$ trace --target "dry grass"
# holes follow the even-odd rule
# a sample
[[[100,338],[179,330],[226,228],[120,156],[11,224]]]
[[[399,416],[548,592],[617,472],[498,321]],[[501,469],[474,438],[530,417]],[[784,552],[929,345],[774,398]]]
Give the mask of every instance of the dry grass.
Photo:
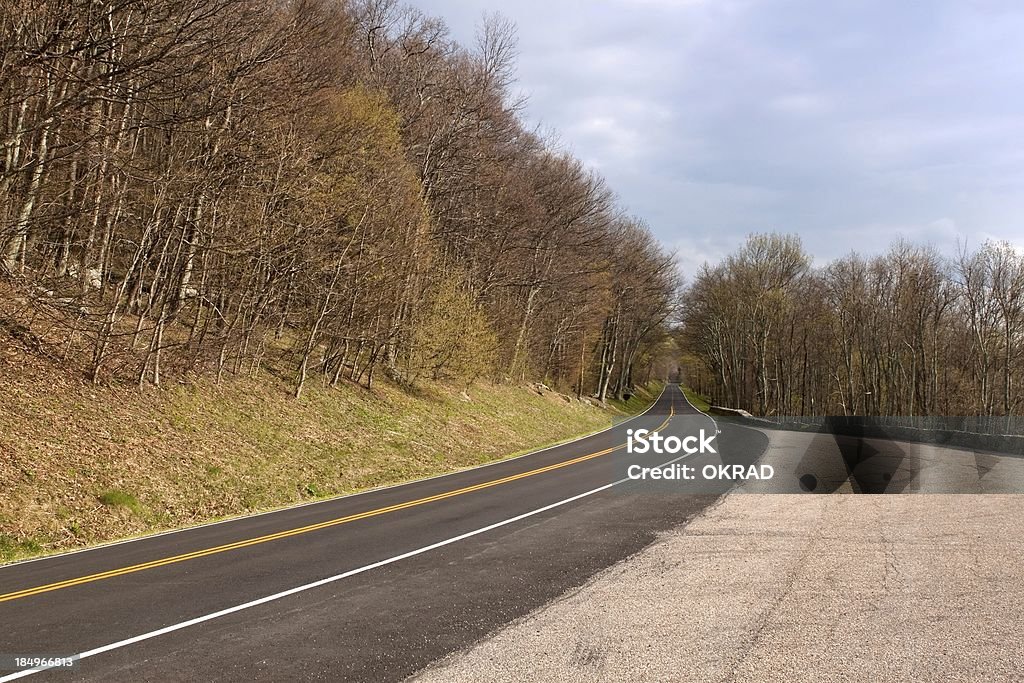
[[[469,388],[467,402],[459,389],[433,384],[414,396],[383,383],[372,391],[350,386],[332,390],[312,384],[299,402],[288,397],[288,387],[270,376],[142,391],[123,387],[95,387],[36,357],[0,333],[0,561],[65,549],[256,511],[444,472],[485,462],[608,426],[615,412],[520,387],[483,385]]]

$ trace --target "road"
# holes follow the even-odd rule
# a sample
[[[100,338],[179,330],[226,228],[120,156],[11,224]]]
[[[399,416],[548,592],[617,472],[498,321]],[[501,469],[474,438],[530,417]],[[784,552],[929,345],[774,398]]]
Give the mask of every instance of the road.
[[[1017,531],[1024,522],[1020,495],[737,495],[733,492],[694,521],[665,533],[658,541],[575,590],[417,675],[417,683],[478,683],[622,681],[633,683],[791,683],[838,683],[1003,682],[1024,680],[1024,621],[1019,616],[1024,608],[1024,540]]]
[[[693,518],[735,485],[730,479],[703,482],[698,491],[623,482],[627,465],[655,466],[681,459],[699,468],[706,464],[754,464],[768,443],[767,436],[754,430],[723,426],[716,455],[626,455],[626,430],[647,428],[682,437],[717,425],[690,406],[677,386],[669,386],[647,413],[595,435],[518,458],[440,477],[279,511],[0,568],[0,655],[81,656],[71,669],[0,672],[0,682],[22,678],[68,681],[267,680],[400,680],[544,604],[651,543],[659,534]]]
[[[768,445],[758,462],[776,469],[772,480],[747,480],[698,518],[669,531],[639,553],[600,574],[584,585],[421,672],[415,679],[424,683],[545,681],[829,681],[866,682],[1023,680],[1024,654],[1018,646],[1024,636],[1024,569],[1019,561],[1024,544],[1017,530],[1024,522],[1024,457],[931,444],[763,429]],[[808,493],[870,493],[931,495],[802,495]]]

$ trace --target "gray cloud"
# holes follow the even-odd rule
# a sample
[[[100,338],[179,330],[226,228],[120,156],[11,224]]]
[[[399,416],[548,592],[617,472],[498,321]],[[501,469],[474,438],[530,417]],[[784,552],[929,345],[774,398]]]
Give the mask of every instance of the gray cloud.
[[[960,239],[975,245],[990,237],[1024,243],[1024,62],[1020,36],[1024,34],[1024,8],[1013,2],[937,0],[929,3],[893,3],[886,0],[638,0],[572,1],[414,0],[419,9],[446,18],[456,37],[467,44],[483,11],[500,11],[518,24],[520,36],[520,85],[529,98],[526,114],[533,121],[556,130],[569,149],[604,173],[629,210],[646,219],[663,242],[679,248],[682,265],[691,271],[702,261],[728,254],[748,232],[771,230],[797,232],[815,256],[823,261],[854,249],[868,254],[883,251],[896,236],[931,242],[951,253]]]

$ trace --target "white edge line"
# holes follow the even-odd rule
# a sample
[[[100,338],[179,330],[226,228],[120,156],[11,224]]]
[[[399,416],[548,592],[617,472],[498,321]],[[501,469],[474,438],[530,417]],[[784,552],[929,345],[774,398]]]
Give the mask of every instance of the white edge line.
[[[322,499],[272,509],[257,513],[236,515],[223,519],[100,544],[88,547],[0,564],[0,571],[10,567],[59,558],[121,545],[233,522],[240,521],[301,508],[329,503],[342,499],[355,497],[447,477],[528,457],[598,435],[645,415],[651,411],[672,384],[666,383],[662,391],[644,411],[602,429],[513,457],[497,459],[486,463],[439,474]]]
[[[516,522],[606,490],[630,480],[625,478],[597,488],[478,529],[373,563],[332,576],[208,614],[79,653],[71,657],[77,661],[164,635],[302,592],[317,588],[359,574],[404,560]],[[50,666],[26,669],[0,677],[0,683],[5,683],[57,667]],[[656,467],[664,467],[690,456],[685,454]]]
[[[703,415],[710,419],[714,425],[716,430],[716,435],[721,433],[721,430],[718,424],[710,414],[700,410],[690,402],[687,396],[685,391],[683,391],[681,384],[679,388],[682,395],[687,404],[692,408],[698,413]]]

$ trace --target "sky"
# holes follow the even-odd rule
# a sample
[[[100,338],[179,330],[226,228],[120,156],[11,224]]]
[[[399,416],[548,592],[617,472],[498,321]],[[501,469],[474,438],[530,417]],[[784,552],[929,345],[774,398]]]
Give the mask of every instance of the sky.
[[[1024,245],[1024,3],[998,0],[930,0],[922,2],[880,0],[743,0],[411,0],[412,5],[447,22],[458,41],[469,46],[484,12],[498,12],[516,23],[519,37],[518,88],[527,98],[526,122],[554,132],[562,145],[602,174],[630,212],[644,219],[664,245],[676,249],[685,273],[734,251],[749,233],[774,231],[798,234],[818,264],[855,250],[864,254],[881,253],[898,237],[930,243],[952,256],[962,243],[973,249],[989,238]]]

